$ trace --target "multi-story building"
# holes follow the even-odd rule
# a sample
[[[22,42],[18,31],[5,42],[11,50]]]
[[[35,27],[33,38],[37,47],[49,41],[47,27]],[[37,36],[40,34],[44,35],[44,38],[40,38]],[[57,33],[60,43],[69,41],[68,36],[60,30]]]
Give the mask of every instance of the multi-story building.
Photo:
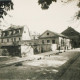
[[[33,52],[30,52],[32,48],[31,47],[27,41],[32,40],[30,38],[29,31],[28,27],[24,26],[12,26],[7,29],[3,31],[2,31],[0,39],[0,44],[2,49],[3,48],[7,49],[10,54],[11,55],[22,56],[24,53],[25,55],[29,53],[30,54]],[[25,43],[25,41],[26,41],[26,42]],[[29,52],[28,53],[28,51],[29,51]]]
[[[3,49],[7,49],[10,55],[17,56],[21,56],[32,55],[34,53],[38,53],[47,52],[47,51],[59,49],[60,46],[60,49],[65,49],[63,48],[67,49],[70,49],[71,47],[70,39],[68,37],[61,34],[56,33],[48,30],[43,33],[43,34],[38,36],[34,38],[34,36],[31,37],[30,34],[28,27],[24,26],[12,26],[7,29],[2,31],[1,29],[0,43],[0,47]],[[31,39],[32,37],[32,41]]]

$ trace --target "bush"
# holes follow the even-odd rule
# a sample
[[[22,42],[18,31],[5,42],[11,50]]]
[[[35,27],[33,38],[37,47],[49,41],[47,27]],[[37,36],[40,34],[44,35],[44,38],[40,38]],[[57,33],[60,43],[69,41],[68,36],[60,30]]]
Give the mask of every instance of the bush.
[[[7,50],[8,49],[3,49],[2,52],[2,56],[9,56],[9,54]]]

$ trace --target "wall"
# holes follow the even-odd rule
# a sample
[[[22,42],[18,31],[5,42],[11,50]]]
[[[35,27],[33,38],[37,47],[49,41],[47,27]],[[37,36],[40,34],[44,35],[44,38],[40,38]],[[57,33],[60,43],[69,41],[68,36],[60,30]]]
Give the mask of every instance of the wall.
[[[48,30],[46,31],[42,34],[40,38],[44,38],[47,37],[45,38],[56,36],[56,34],[55,33]],[[47,34],[48,33],[50,34]]]
[[[71,49],[71,46],[70,39],[59,37],[59,44],[61,48],[61,49],[65,49],[66,50]],[[64,43],[61,43],[61,41],[62,39]]]
[[[23,31],[22,36],[22,40],[31,40],[28,27],[26,26],[25,25]]]
[[[47,38],[39,39],[39,44],[42,44],[42,40],[44,40],[44,44],[53,44],[52,42],[52,40],[56,40],[55,41],[54,45],[55,44],[58,44],[58,39],[60,38],[57,37],[55,38]],[[47,40],[50,40],[50,43],[47,43]]]
[[[10,56],[21,56],[21,50],[20,46],[2,46],[1,49],[6,49],[9,53]]]
[[[39,44],[31,46],[33,47],[34,53],[35,54],[46,52],[51,51],[51,44]]]
[[[21,55],[22,57],[29,56],[33,55],[34,53],[33,52],[33,48],[31,46],[27,45],[21,45]]]

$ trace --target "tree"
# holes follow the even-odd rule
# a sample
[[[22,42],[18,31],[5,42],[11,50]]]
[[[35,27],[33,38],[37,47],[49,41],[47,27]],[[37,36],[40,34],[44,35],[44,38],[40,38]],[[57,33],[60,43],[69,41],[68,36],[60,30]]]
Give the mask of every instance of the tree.
[[[14,9],[13,8],[13,4],[12,0],[0,0],[0,18],[3,18],[4,14],[6,16],[7,15],[7,11]],[[52,3],[53,2],[57,2],[59,0],[38,0],[39,5],[41,5],[41,8],[44,9],[48,9],[49,7]],[[73,1],[77,1],[79,3],[77,5],[80,9],[80,0],[61,0],[61,2],[66,3],[72,2]],[[79,19],[80,17],[80,10],[79,10],[76,15],[76,18]]]
[[[41,8],[44,9],[48,9],[50,5],[52,2],[56,2],[58,0],[38,0],[38,3],[41,4]]]
[[[52,3],[53,2],[57,2],[59,0],[38,0],[39,5],[41,5],[41,7],[44,11],[44,9],[48,9],[49,7]],[[66,3],[72,2],[73,1],[77,1],[79,3],[77,5],[80,9],[80,0],[61,0],[61,2]],[[80,19],[80,10],[77,12],[75,17],[78,19]]]
[[[14,9],[13,8],[13,4],[12,0],[0,0],[0,18],[3,18],[4,14],[6,16],[7,15],[7,11]]]

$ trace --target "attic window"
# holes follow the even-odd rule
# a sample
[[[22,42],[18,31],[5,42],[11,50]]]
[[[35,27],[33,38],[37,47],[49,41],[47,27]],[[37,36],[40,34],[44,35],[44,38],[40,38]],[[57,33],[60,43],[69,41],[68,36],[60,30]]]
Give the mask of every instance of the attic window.
[[[11,33],[13,32],[9,31],[9,35],[13,34]]]
[[[13,34],[17,33],[15,32],[17,31],[13,31]]]
[[[3,36],[5,36],[5,33],[3,33]]]
[[[46,34],[49,35],[49,33]]]
[[[20,29],[19,32],[20,34]]]

